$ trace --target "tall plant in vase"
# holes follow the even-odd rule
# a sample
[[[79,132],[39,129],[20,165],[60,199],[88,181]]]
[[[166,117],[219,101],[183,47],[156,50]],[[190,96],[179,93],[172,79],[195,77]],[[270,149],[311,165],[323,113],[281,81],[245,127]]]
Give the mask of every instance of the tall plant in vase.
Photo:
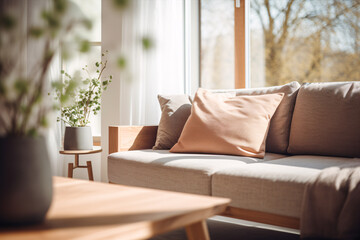
[[[87,125],[90,123],[90,115],[92,114],[97,115],[101,109],[101,96],[103,91],[106,90],[109,84],[113,80],[111,75],[104,77],[103,74],[107,64],[107,60],[104,62],[96,62],[92,64],[96,69],[96,73],[91,73],[87,64],[81,69],[86,77],[81,79],[81,86],[75,91],[74,95],[75,101],[70,104],[61,106],[61,117],[58,118],[58,121],[63,121],[66,125],[64,140],[64,150],[91,150],[93,146],[91,127]],[[64,98],[64,93],[69,92],[69,88],[71,88],[71,82],[75,79],[71,75],[64,71],[62,71],[64,78],[64,82],[57,88],[56,95],[56,100]],[[103,58],[107,52],[102,54]]]
[[[75,27],[81,27],[91,28],[91,21],[78,16],[72,20],[69,14],[71,6],[67,0],[52,0],[51,7],[43,9],[35,26],[28,22],[29,18],[22,19],[22,12],[28,12],[31,5],[27,5],[25,1],[15,1],[11,3],[7,1],[0,1],[0,148],[0,225],[15,225],[35,223],[43,220],[49,208],[52,198],[52,181],[49,157],[47,145],[43,135],[44,130],[48,125],[48,114],[53,108],[51,101],[46,101],[50,86],[49,81],[49,69],[54,58],[60,48],[64,49],[65,37],[69,37],[69,33],[73,31]],[[76,88],[76,83],[72,80],[67,83],[68,87],[61,100],[66,100]],[[78,40],[79,47],[87,42]],[[13,12],[20,12],[16,18]],[[7,5],[15,7],[15,9],[9,9]],[[36,45],[36,54],[32,49]],[[50,1],[43,4],[48,6]]]

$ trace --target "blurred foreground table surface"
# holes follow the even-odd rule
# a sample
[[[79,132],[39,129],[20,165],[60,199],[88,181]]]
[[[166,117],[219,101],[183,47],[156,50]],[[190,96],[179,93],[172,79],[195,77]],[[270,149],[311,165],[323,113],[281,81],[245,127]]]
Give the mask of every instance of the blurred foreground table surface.
[[[210,217],[221,213],[225,210],[230,201],[229,199],[165,191],[88,181],[54,177],[54,194],[52,204],[44,222],[36,225],[24,227],[0,228],[0,239],[19,239],[23,240],[32,239],[109,239],[144,239],[185,226],[189,240],[197,240],[210,239],[205,220]]]

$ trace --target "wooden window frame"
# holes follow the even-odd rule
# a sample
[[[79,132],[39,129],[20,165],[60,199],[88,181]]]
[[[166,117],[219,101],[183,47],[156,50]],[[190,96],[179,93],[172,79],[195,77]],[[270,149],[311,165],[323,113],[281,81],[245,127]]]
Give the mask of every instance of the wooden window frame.
[[[240,0],[240,7],[236,7],[236,0],[234,0],[234,31],[235,61],[235,89],[242,88],[246,88],[246,50],[246,20],[245,15],[246,17],[245,11],[246,7],[245,3],[250,0]]]

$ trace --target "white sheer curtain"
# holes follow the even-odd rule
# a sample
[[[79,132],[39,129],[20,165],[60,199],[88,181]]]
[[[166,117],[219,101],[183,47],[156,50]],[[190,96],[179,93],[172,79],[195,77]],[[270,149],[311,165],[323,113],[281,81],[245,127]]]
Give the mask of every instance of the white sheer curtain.
[[[50,6],[51,1],[35,0],[29,0],[25,1],[21,0],[0,0],[0,7],[4,8],[10,14],[15,17],[16,17],[17,29],[19,29],[19,38],[23,38],[27,36],[27,32],[30,27],[41,23],[41,14],[42,10]],[[26,76],[31,76],[34,69],[38,68],[43,55],[44,46],[45,42],[42,38],[38,39],[26,38],[26,42],[23,49],[15,49],[12,54],[16,54],[19,59],[21,67],[19,70],[19,74],[24,71]],[[53,114],[48,120],[51,126],[50,128],[43,132],[47,142],[48,147],[49,159],[51,163],[53,175],[61,175],[62,169],[62,164],[59,163],[58,150],[60,146],[57,139],[58,134],[60,134],[57,130],[57,126],[55,126],[56,119]],[[55,72],[60,73],[60,58],[56,57],[48,73],[49,84],[47,90],[50,91],[50,82],[54,79],[59,79]],[[49,104],[52,100],[50,96],[46,96],[46,99],[43,100],[43,104]]]
[[[157,94],[180,94],[184,93],[184,81],[185,76],[184,71],[184,0],[135,0],[131,2],[130,9],[124,13],[122,21],[122,26],[121,53],[127,58],[126,70],[121,73],[120,80],[120,124],[143,125],[147,125],[158,124],[160,114],[160,110],[157,98]],[[149,38],[153,46],[148,50],[144,50],[142,43],[142,37]]]
[[[60,116],[60,111],[56,111],[51,114],[50,119],[51,124],[48,133],[48,147],[51,149],[56,149],[56,152],[52,150],[52,157],[51,155],[52,163],[52,171],[53,175],[58,176],[64,176],[64,159],[65,161],[64,155],[59,154],[59,150],[62,148],[62,143],[63,129],[61,125],[62,123],[56,121],[56,118]],[[61,77],[61,58],[59,52],[54,58],[51,64],[48,75],[50,81],[58,81]]]
[[[185,0],[138,0],[128,1],[131,7],[121,12],[113,5],[113,1],[104,1],[102,3],[102,51],[108,50],[113,59],[109,59],[107,72],[113,75],[113,81],[108,90],[102,95],[101,130],[102,138],[101,142],[103,151],[101,158],[101,180],[107,182],[108,130],[108,126],[115,125],[157,125],[161,112],[157,98],[157,94],[184,94],[185,77],[184,70],[184,19],[184,10]],[[145,52],[140,40],[145,36],[152,40],[154,47]],[[125,68],[121,72],[117,66],[115,56],[124,55],[126,60]]]

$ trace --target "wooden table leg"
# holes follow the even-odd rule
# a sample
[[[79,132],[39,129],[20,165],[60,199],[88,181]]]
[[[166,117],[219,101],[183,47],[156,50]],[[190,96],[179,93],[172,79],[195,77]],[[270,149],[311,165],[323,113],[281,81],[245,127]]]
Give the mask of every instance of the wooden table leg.
[[[73,178],[73,163],[69,163],[68,166],[68,178]]]
[[[75,154],[75,167],[76,169],[79,165],[79,155],[77,154]]]
[[[193,224],[186,226],[186,231],[188,239],[189,240],[210,240],[209,234],[206,222],[204,219],[203,221],[197,222]]]
[[[89,179],[90,181],[94,181],[93,176],[92,168],[92,164],[91,161],[87,161],[87,166]]]

